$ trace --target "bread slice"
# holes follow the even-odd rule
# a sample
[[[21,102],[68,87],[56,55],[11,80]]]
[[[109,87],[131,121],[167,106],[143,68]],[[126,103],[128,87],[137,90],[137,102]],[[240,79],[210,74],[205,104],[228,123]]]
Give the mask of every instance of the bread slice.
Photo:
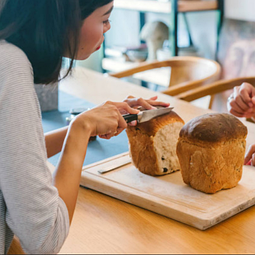
[[[142,173],[154,176],[157,175],[163,175],[171,173],[180,169],[179,161],[176,152],[176,146],[178,139],[180,131],[184,124],[184,122],[173,110],[170,113],[157,117],[147,122],[141,123],[134,127],[129,126],[126,130],[129,141],[130,154],[134,165],[139,169]]]
[[[183,181],[195,189],[199,190],[206,193],[214,193],[220,190],[232,188],[236,186],[241,179],[246,145],[247,128],[242,122],[232,115],[225,113],[212,113],[197,117],[185,124],[181,130],[177,145],[177,154],[179,159]]]

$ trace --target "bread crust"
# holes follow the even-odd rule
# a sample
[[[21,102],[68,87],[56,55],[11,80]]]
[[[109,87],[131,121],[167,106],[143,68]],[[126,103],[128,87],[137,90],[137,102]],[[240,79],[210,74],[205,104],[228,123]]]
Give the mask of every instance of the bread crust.
[[[172,171],[162,172],[162,170],[159,166],[159,160],[156,149],[155,138],[156,134],[165,127],[170,124],[176,125],[175,124],[179,125],[178,129],[178,133],[176,133],[176,141],[174,145],[174,152],[176,159],[176,163],[173,163],[174,172],[180,168],[176,152],[176,145],[180,129],[184,125],[184,121],[173,111],[172,111],[167,114],[157,117],[147,122],[142,123],[138,123],[137,126],[128,126],[126,130],[129,141],[130,154],[134,165],[143,173],[151,175],[158,175],[167,174]]]
[[[140,129],[140,132],[145,134],[149,136],[155,136],[155,135],[159,130],[160,129],[166,125],[171,124],[177,122],[181,122],[184,126],[184,122],[181,118],[176,112],[172,111],[168,113],[157,117],[152,119],[149,121],[141,123],[138,123],[137,126],[134,127],[130,126],[127,128],[127,132],[130,130],[136,130],[137,128]]]
[[[244,126],[242,122],[232,115],[225,113],[220,114],[218,113],[209,113],[211,114],[206,114],[195,118],[188,122],[182,129],[180,133],[180,137],[196,143],[209,143],[205,145],[214,143],[223,142],[233,138],[245,138],[247,134],[247,130],[246,126]]]
[[[232,188],[236,186],[242,177],[242,173],[244,158],[246,144],[247,128],[243,123],[233,116],[229,114],[207,114],[196,118],[187,123],[181,130],[177,145],[177,155],[179,159],[183,181],[195,189],[199,190],[206,193],[215,193],[220,190]]]

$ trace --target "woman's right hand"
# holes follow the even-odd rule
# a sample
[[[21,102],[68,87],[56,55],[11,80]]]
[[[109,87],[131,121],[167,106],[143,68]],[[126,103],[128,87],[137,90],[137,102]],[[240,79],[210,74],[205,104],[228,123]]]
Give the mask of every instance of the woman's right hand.
[[[126,122],[122,116],[119,110],[122,109],[131,114],[138,114],[139,110],[131,108],[127,103],[123,102],[117,103],[108,101],[103,104],[90,110],[86,111],[77,116],[74,120],[76,124],[79,123],[81,127],[86,127],[86,130],[90,130],[90,136],[98,136],[105,139],[109,139],[113,136],[115,136],[122,132],[127,126]]]
[[[67,206],[70,222],[72,219],[76,201],[78,194],[78,190],[80,182],[82,168],[86,154],[90,136],[99,136],[102,138],[108,139],[120,133],[127,127],[127,124],[119,111],[122,109],[131,114],[137,114],[140,110],[133,109],[125,102],[118,103],[110,102],[106,102],[106,103],[77,115],[71,122],[68,128],[64,143],[63,144],[60,159],[53,176],[53,182],[57,189],[58,189],[59,195],[63,200]]]

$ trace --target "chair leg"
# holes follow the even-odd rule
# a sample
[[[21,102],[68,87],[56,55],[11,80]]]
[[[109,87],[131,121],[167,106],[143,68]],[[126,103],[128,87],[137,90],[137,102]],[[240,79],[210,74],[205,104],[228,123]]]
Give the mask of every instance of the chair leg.
[[[215,95],[211,95],[210,98],[210,100],[208,108],[211,109],[212,109],[212,105],[215,97]]]

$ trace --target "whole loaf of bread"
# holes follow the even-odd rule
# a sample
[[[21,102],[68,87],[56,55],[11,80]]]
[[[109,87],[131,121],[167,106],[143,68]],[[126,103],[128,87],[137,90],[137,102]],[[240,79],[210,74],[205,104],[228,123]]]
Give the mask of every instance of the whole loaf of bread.
[[[184,124],[184,122],[173,110],[170,113],[157,117],[149,121],[142,123],[137,124],[137,126],[129,126],[126,130],[129,141],[129,145],[131,157],[134,165],[143,173],[150,175],[163,175],[171,173],[180,169],[179,161],[176,152],[176,146],[178,139],[180,131]]]
[[[177,154],[179,159],[183,181],[195,189],[199,190],[206,193],[214,193],[220,190],[235,187],[241,179],[243,166],[246,143],[247,129],[245,125],[242,122],[232,115],[225,113],[221,114],[217,113],[210,113],[195,118],[185,124],[181,130],[177,145]]]

